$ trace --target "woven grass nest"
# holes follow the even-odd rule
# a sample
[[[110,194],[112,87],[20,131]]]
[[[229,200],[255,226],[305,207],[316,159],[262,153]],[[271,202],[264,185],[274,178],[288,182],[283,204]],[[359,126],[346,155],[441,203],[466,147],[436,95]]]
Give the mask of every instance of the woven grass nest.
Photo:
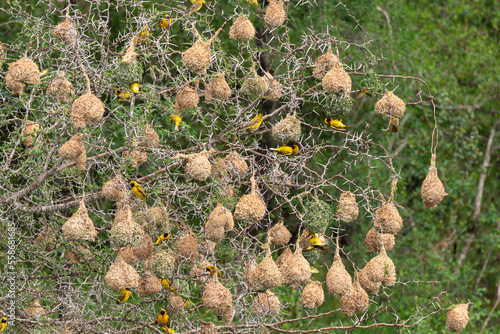
[[[263,98],[270,101],[278,101],[282,95],[282,87],[277,80],[275,80],[271,74],[267,72],[265,72],[265,73],[261,78],[261,80],[264,84],[266,88]]]
[[[180,115],[184,114],[185,109],[196,108],[199,102],[199,98],[196,92],[196,89],[191,88],[188,83],[180,88],[177,94],[175,101],[175,105],[174,107],[176,112]]]
[[[212,174],[219,172],[222,175],[228,174],[232,178],[236,179],[240,179],[247,175],[249,171],[248,165],[244,159],[238,152],[233,152],[228,154],[223,158],[219,158],[215,159],[216,165],[214,165],[214,170],[215,170]]]
[[[37,140],[38,133],[40,130],[40,125],[37,123],[30,120],[27,120],[24,128],[22,132],[22,137],[24,137],[23,142],[26,148],[29,150],[36,149],[34,148],[38,147]]]
[[[339,58],[335,55],[332,53],[331,48],[328,48],[328,51],[324,54],[320,56],[316,59],[314,67],[313,72],[314,77],[319,80],[322,80],[329,71],[333,68],[336,63],[339,63]]]
[[[367,248],[366,251],[369,252],[374,252],[378,253],[381,248],[381,244],[383,243],[385,250],[392,250],[395,245],[395,239],[394,235],[390,234],[384,234],[377,232],[376,228],[372,228],[367,234],[365,238],[365,244]]]
[[[224,231],[224,226],[210,220],[208,220],[205,225],[204,230],[205,239],[212,242],[217,243],[221,242],[223,240],[225,229]]]
[[[271,240],[271,245],[279,246],[283,246],[289,243],[290,240],[292,236],[291,232],[285,227],[283,221],[281,221],[272,227],[269,231],[269,236]]]
[[[138,288],[138,294],[142,299],[148,296],[152,296],[156,295],[161,292],[162,287],[160,281],[154,274],[151,270],[147,270],[142,276],[139,281]]]
[[[325,202],[321,200],[315,195],[311,200],[304,205],[304,214],[302,218],[304,227],[308,232],[317,234],[321,234],[325,232],[330,222],[332,214],[331,211],[331,207]]]
[[[141,224],[150,235],[157,235],[171,232],[170,231],[170,222],[168,212],[164,207],[159,206],[151,208],[144,211],[139,212],[134,218],[137,223]]]
[[[402,223],[403,221],[400,215],[391,198],[388,202],[378,209],[375,212],[373,223],[378,232],[386,234],[390,234],[395,235],[399,232],[403,224]]]
[[[467,326],[469,320],[468,309],[469,303],[465,304],[459,304],[455,305],[448,311],[446,324],[449,331],[454,332],[458,332],[462,330]]]
[[[179,255],[190,262],[196,261],[195,260],[199,254],[199,250],[197,238],[195,233],[189,230],[183,233],[177,242],[177,247]]]
[[[215,209],[210,214],[208,219],[213,223],[218,226],[222,226],[223,227],[225,231],[229,231],[233,229],[234,227],[234,221],[233,216],[230,210],[229,210],[219,203],[218,203]]]
[[[396,280],[396,273],[394,264],[391,259],[387,255],[383,245],[379,254],[375,257],[370,260],[360,272],[359,281],[361,285],[367,292],[372,293],[377,293],[381,283],[387,286],[391,286],[395,284]]]
[[[94,241],[97,236],[97,232],[94,227],[93,223],[89,216],[83,200],[81,200],[79,209],[64,223],[62,229],[63,235],[67,240],[76,241]]]
[[[143,164],[147,161],[148,157],[147,153],[139,149],[133,149],[132,151],[128,151],[128,150],[123,152],[123,158],[127,159],[131,159],[132,164],[134,168],[137,168]]]
[[[324,300],[324,292],[322,287],[322,283],[318,281],[310,281],[304,289],[301,297],[302,305],[306,308],[314,308],[318,307],[323,304]]]
[[[25,56],[24,57],[14,62],[9,64],[9,66],[7,74],[10,75],[11,79],[17,82],[20,82],[26,84],[36,84],[40,83],[40,72],[38,66],[30,59]]]
[[[391,91],[386,90],[384,95],[375,105],[375,111],[380,114],[384,115],[384,116],[401,118],[404,114],[405,110],[405,104],[403,100],[398,97]]]
[[[129,87],[130,83],[138,82],[138,83],[142,82],[142,77],[144,72],[141,64],[137,60],[131,58],[133,54],[127,53],[124,57],[125,61],[120,62],[114,72],[114,76],[113,78],[117,85],[123,87]]]
[[[246,220],[252,222],[257,222],[263,219],[265,215],[266,211],[266,206],[261,198],[258,194],[254,175],[252,176],[250,182],[251,180],[251,194],[243,195],[236,206],[234,216],[237,219]]]
[[[423,200],[425,208],[435,208],[443,199],[447,195],[443,184],[439,178],[437,171],[436,164],[436,155],[432,153],[431,164],[429,168],[428,173],[422,185],[421,192],[421,196]]]
[[[194,263],[190,270],[189,275],[204,282],[206,282],[212,279],[212,278],[210,274],[206,269],[208,265],[209,266],[213,265],[212,263],[203,258],[196,263]]]
[[[86,151],[82,141],[84,134],[77,133],[60,148],[59,153],[60,157],[65,160],[71,162],[75,161],[76,163],[77,170],[85,170],[87,158]]]
[[[167,278],[171,277],[174,273],[177,267],[178,262],[175,252],[170,249],[167,244],[162,244],[157,246],[153,255],[151,263],[151,266],[154,273],[158,278]]]
[[[193,28],[197,36],[198,40],[194,44],[194,45],[187,50],[182,54],[182,59],[187,69],[191,71],[196,74],[201,75],[206,74],[206,70],[211,62],[211,55],[210,46],[215,39],[222,30],[223,26],[216,31],[216,32],[207,42],[203,41],[197,31]]]
[[[5,77],[5,82],[7,86],[11,92],[11,94],[21,96],[26,86],[24,83],[17,81],[16,82],[8,72]]]
[[[228,100],[231,96],[231,89],[226,81],[223,73],[215,74],[213,79],[207,86],[205,90],[205,97],[207,101],[215,99],[222,101]]]
[[[247,273],[246,280],[250,288],[256,291],[260,291],[271,290],[278,287],[282,284],[282,279],[280,271],[278,267],[273,259],[268,245],[267,244],[266,255],[262,262],[248,270]]]
[[[46,92],[54,98],[61,103],[70,103],[75,93],[72,83],[67,79],[64,71],[59,71],[58,76],[50,82],[47,87]]]
[[[326,278],[327,288],[329,292],[339,297],[341,297],[348,294],[352,291],[353,287],[352,283],[352,279],[350,275],[345,268],[340,257],[338,248],[337,248],[334,256],[334,260],[327,274]]]
[[[254,97],[252,96],[262,96],[266,92],[268,85],[257,73],[255,67],[257,65],[253,64],[249,71],[241,86],[240,91],[243,95]]]
[[[186,161],[185,173],[188,180],[205,181],[211,176],[212,172],[212,165],[209,160],[209,157],[216,152],[212,149],[208,151],[205,150],[199,153],[188,155],[181,154],[177,154],[173,159],[185,159]]]
[[[340,96],[349,96],[352,86],[352,82],[350,77],[340,64],[340,62],[336,62],[333,66],[333,68],[326,73],[322,80],[322,84],[323,88],[327,93],[334,94]]]
[[[87,122],[94,123],[99,122],[102,118],[104,114],[105,108],[103,102],[93,94],[91,92],[89,83],[87,92],[75,100],[72,105],[71,114],[72,123],[75,128],[80,128],[86,126]]]
[[[153,252],[154,248],[154,245],[152,240],[149,234],[145,232],[142,239],[142,243],[139,246],[131,247],[133,254],[138,258],[142,260],[148,260],[151,256]]]
[[[118,249],[117,256],[121,257],[126,263],[130,265],[134,265],[136,264],[138,260],[137,256],[133,253],[132,248],[131,246],[127,246]]]
[[[253,300],[251,307],[252,312],[257,315],[277,315],[281,310],[281,304],[279,298],[271,291],[267,290],[267,291],[257,294]]]
[[[111,229],[109,239],[112,247],[116,249],[117,248],[125,247],[130,245],[134,247],[142,244],[144,236],[144,231],[143,227],[134,221],[132,213],[129,206],[127,206],[123,215],[115,215],[114,223]]]
[[[152,125],[147,124],[144,129],[143,134],[144,135],[139,138],[138,139],[138,146],[144,148],[158,148],[160,145],[160,140],[159,136]]]
[[[353,221],[357,218],[359,214],[359,210],[358,205],[356,202],[355,195],[348,191],[342,193],[339,200],[339,204],[337,210],[337,215],[341,221],[348,223]]]
[[[299,141],[301,136],[301,132],[300,121],[297,119],[295,111],[291,114],[288,114],[285,119],[282,120],[276,124],[272,127],[272,131],[271,133],[275,141],[282,143],[286,143],[290,141]]]
[[[115,176],[113,179],[105,183],[101,191],[104,196],[109,200],[113,200],[122,201],[127,198],[128,194],[128,185],[123,180],[120,176]]]
[[[283,171],[279,166],[275,166],[270,172],[264,175],[265,180],[270,182],[266,182],[266,186],[273,191],[285,197],[290,193],[290,189],[289,185],[291,185],[294,183],[290,175]]]
[[[230,310],[232,311],[232,306],[233,300],[231,292],[217,280],[217,275],[214,275],[213,279],[205,288],[202,297],[202,304],[209,310],[213,311],[215,314],[222,315]]]
[[[248,41],[254,39],[256,31],[251,21],[245,16],[239,16],[234,22],[230,28],[229,33],[229,38],[235,40]]]
[[[59,24],[55,26],[53,32],[54,38],[62,42],[66,45],[67,45],[71,46],[75,44],[77,39],[77,31],[73,24],[71,23],[71,19],[68,15],[65,20]]]
[[[291,249],[290,251],[290,247],[287,247],[278,257],[275,262],[279,269],[280,267],[280,270],[284,262],[288,261],[288,258],[292,256],[293,255]]]
[[[279,268],[283,281],[283,283],[294,286],[297,286],[304,283],[309,279],[311,275],[309,262],[306,260],[302,254],[302,250],[299,246],[294,253],[290,256],[284,259]]]
[[[369,299],[368,295],[365,290],[361,287],[357,278],[354,283],[351,292],[346,294],[340,298],[340,306],[342,313],[348,316],[352,316],[356,313],[364,313],[368,309],[369,303]]]
[[[113,290],[121,290],[124,288],[137,288],[139,284],[139,275],[135,269],[130,265],[125,262],[121,257],[117,256],[116,260],[111,266],[108,271],[105,277],[106,283],[109,288]]]
[[[280,26],[284,23],[286,17],[286,13],[284,8],[284,4],[283,0],[271,0],[266,10],[264,19],[265,21],[266,27],[270,29],[274,29]]]
[[[198,331],[199,334],[217,334],[219,333],[216,326],[211,322],[207,322],[209,323],[204,323],[203,325]]]

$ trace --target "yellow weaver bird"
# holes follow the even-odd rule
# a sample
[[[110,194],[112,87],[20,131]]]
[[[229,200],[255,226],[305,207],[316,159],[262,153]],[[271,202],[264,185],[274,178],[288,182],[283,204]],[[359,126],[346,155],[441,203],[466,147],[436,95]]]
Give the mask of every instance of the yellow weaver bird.
[[[305,250],[305,251],[309,251],[318,248],[316,249],[320,249],[324,250],[329,248],[326,247],[328,244],[328,242],[322,238],[322,235],[316,234],[309,234],[313,236],[312,237],[309,241],[309,245]]]
[[[174,333],[176,332],[172,329],[167,327],[162,327],[162,330],[166,332],[167,333]]]
[[[157,240],[154,245],[158,245],[164,241],[168,240],[171,236],[169,233],[163,233],[165,234],[161,234],[157,239]]]
[[[245,128],[253,131],[258,129],[260,126],[263,120],[263,115],[259,113],[259,114],[252,119]]]
[[[258,0],[247,0],[247,1],[251,6],[251,4],[255,4],[260,11],[261,7],[259,3],[258,4]]]
[[[129,87],[133,93],[139,93],[140,89],[139,83],[137,82],[133,82],[135,83],[130,83]]]
[[[173,284],[170,284],[170,281],[167,279],[163,279],[165,278],[161,279],[160,278],[160,283],[162,286],[164,288],[173,292],[174,294],[174,295],[178,296],[178,293],[176,289]]]
[[[51,67],[49,67],[40,72],[40,77],[47,75],[50,71],[51,69]]]
[[[310,270],[311,274],[315,274],[320,272],[315,268],[311,267]]]
[[[390,118],[389,117],[389,122],[390,132],[393,133],[398,133],[399,119],[400,118],[394,117]]]
[[[361,88],[360,93],[357,97],[358,98],[360,98],[366,94],[367,95],[371,97],[372,97],[372,95],[369,88],[367,86],[363,86],[365,87]]]
[[[295,144],[291,146],[285,145],[281,146],[283,147],[275,148],[270,148],[271,151],[275,151],[282,155],[294,155],[298,153],[299,149],[298,145]]]
[[[203,4],[207,5],[207,4],[205,0],[190,0],[192,4],[191,8],[190,9],[190,13],[196,12],[200,10],[202,8]]]
[[[145,27],[141,29],[141,30],[137,36],[136,38],[136,42],[140,43],[144,43],[147,39],[149,35],[149,32],[147,24]]]
[[[343,124],[342,121],[343,120],[337,120],[329,118],[325,118],[325,122],[330,128],[338,130],[346,130],[344,129],[350,126],[348,126]]]
[[[165,14],[161,20],[160,21],[160,25],[162,29],[170,27],[172,22],[171,16],[169,14]]]
[[[212,277],[213,277],[216,271],[217,271],[217,275],[218,277],[222,277],[222,275],[219,269],[216,269],[216,267],[212,265],[210,265],[206,267],[206,271],[209,272]]]
[[[168,328],[170,327],[170,320],[168,315],[165,309],[161,309],[159,314],[157,317],[157,322],[164,326]]]
[[[124,92],[120,90],[114,90],[114,94],[118,97],[118,101],[121,102],[127,102],[131,98],[131,94]]]
[[[7,327],[7,319],[6,317],[2,317],[0,321],[0,332],[3,332],[6,327]]]
[[[179,131],[179,125],[180,125],[182,121],[182,117],[179,116],[174,114],[170,119],[169,117],[169,122],[174,123],[175,125],[175,131]]]
[[[124,288],[119,292],[118,297],[118,301],[117,299],[116,304],[119,304],[127,301],[129,298],[131,294],[131,292],[128,288]]]
[[[130,184],[132,190],[136,195],[138,197],[143,200],[146,200],[147,197],[143,190],[142,186],[140,185],[135,181],[131,181]]]

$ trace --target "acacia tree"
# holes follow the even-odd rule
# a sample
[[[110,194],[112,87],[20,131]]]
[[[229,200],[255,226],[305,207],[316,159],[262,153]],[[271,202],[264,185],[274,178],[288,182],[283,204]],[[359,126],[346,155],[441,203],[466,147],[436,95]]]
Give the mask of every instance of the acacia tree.
[[[434,284],[433,280],[404,277],[385,252],[398,245],[397,233],[404,228],[398,212],[397,181],[401,176],[383,145],[372,140],[371,133],[385,130],[355,123],[349,128],[325,125],[324,118],[348,121],[355,98],[374,105],[373,115],[396,127],[406,108],[425,106],[436,119],[432,94],[423,79],[375,72],[379,57],[371,49],[364,28],[342,2],[337,9],[346,13],[358,34],[336,36],[337,26],[325,31],[315,31],[315,2],[303,1],[294,3],[271,1],[261,10],[254,4],[213,1],[205,4],[150,4],[143,1],[90,1],[67,4],[43,0],[34,5],[10,1],[2,11],[18,24],[8,42],[3,45],[4,77],[2,108],[2,198],[2,226],[18,247],[1,246],[12,255],[3,260],[7,271],[1,289],[0,310],[8,315],[14,332],[99,333],[164,332],[153,322],[161,309],[167,309],[174,331],[191,333],[215,330],[239,332],[303,332],[363,329],[410,331],[448,307],[439,305],[445,292],[440,292],[403,318],[396,297],[419,284]],[[366,248],[380,255],[362,257],[352,250],[366,247],[348,242],[354,226],[359,224],[367,235]],[[395,96],[391,90],[412,81],[417,89],[412,96]],[[143,187],[147,200],[139,199],[128,184],[134,180]],[[299,148],[298,153],[283,155],[270,150],[285,145]],[[127,301],[116,305],[117,293],[127,287],[133,292]],[[437,122],[428,145],[433,156],[437,153]],[[302,13],[301,25],[287,19],[293,12]],[[164,233],[172,236],[153,248],[151,243]],[[371,177],[374,170],[385,175],[385,183]],[[258,114],[263,114],[261,126],[251,122]],[[327,283],[327,304],[321,282]],[[451,313],[465,316],[459,307]]]

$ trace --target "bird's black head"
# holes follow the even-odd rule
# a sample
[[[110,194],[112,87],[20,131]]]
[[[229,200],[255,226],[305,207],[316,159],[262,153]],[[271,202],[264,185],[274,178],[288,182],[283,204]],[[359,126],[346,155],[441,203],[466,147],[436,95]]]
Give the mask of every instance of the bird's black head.
[[[166,313],[166,312],[163,308],[160,312],[161,315],[165,315]]]
[[[130,181],[130,183],[129,183],[131,187],[132,187],[136,186],[136,182],[134,181]]]
[[[6,317],[2,317],[4,318],[1,318],[0,322],[2,323],[6,323],[7,322],[7,318]]]

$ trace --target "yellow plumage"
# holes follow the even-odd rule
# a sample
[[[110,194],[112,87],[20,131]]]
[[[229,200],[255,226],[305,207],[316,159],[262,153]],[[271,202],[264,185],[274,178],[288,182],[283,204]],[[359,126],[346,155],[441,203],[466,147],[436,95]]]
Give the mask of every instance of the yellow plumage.
[[[139,43],[144,43],[147,39],[149,35],[149,33],[148,26],[145,26],[139,33],[136,38],[136,41]]]
[[[248,0],[246,1],[250,4],[255,4],[260,11],[261,7],[259,3],[258,4],[258,0]]]
[[[3,332],[6,327],[7,327],[7,319],[6,317],[2,317],[0,321],[0,332]]]
[[[161,28],[169,28],[171,26],[172,20],[170,15],[169,14],[165,14],[163,18],[161,19],[160,24]]]
[[[133,93],[139,93],[140,89],[139,83],[138,82],[134,82],[129,85],[129,87]]]
[[[125,302],[128,300],[131,294],[131,291],[127,288],[123,288],[118,295],[118,300],[115,302],[118,304]]]
[[[162,330],[166,332],[167,333],[174,333],[176,332],[172,329],[167,327],[162,327]]]
[[[164,289],[172,291],[177,297],[179,295],[174,285],[169,283],[171,282],[167,279],[160,279],[160,283]]]
[[[202,0],[190,0],[192,4],[192,5],[190,9],[190,13],[199,11],[202,8],[203,4],[207,5],[206,1]]]
[[[168,315],[165,309],[161,309],[159,314],[157,317],[157,322],[164,326],[168,328],[170,327],[170,320]]]
[[[309,245],[305,250],[305,251],[309,251],[315,249],[315,248],[322,249],[326,249],[326,247],[328,244],[327,240],[321,235],[317,234],[311,234],[308,236],[312,236],[312,237],[309,241]]]
[[[259,128],[263,120],[263,115],[259,113],[259,114],[252,119],[245,128],[253,131]]]
[[[169,122],[174,123],[175,125],[175,131],[179,131],[179,125],[180,125],[182,121],[182,117],[179,116],[174,114],[170,119],[169,117]]]
[[[343,130],[349,126],[343,124],[342,121],[343,120],[337,120],[329,118],[325,118],[325,122],[330,128],[338,130]]]
[[[298,145],[289,146],[287,145],[283,145],[282,147],[276,148],[270,148],[270,150],[275,151],[282,155],[294,155],[298,153],[299,149]]]
[[[393,117],[389,119],[390,132],[393,133],[398,133],[399,119],[397,117]]]
[[[132,190],[136,195],[138,197],[143,200],[146,200],[147,197],[141,185],[140,185],[135,181],[131,181],[130,184]]]
[[[221,275],[220,269],[219,271],[215,266],[211,265],[210,265],[206,267],[206,271],[209,272],[212,277],[216,274],[214,273],[217,272],[217,276],[220,277],[222,277],[222,273]]]
[[[169,233],[165,233],[161,235],[157,238],[157,240],[154,245],[158,245],[164,241],[168,240],[171,236]]]
[[[121,102],[128,102],[132,95],[129,93],[118,90],[114,90],[114,94],[118,97],[118,101]]]

